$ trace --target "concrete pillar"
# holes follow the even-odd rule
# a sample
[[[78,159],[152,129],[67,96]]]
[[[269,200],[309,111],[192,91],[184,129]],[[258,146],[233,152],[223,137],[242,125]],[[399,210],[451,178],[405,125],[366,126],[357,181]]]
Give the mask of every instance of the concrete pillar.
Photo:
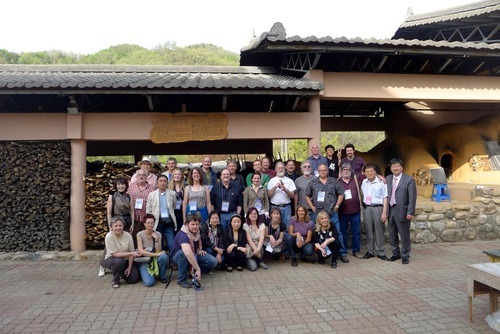
[[[71,251],[82,251],[86,250],[85,238],[86,234],[85,221],[85,183],[84,179],[86,174],[86,141],[79,139],[71,139],[71,185],[70,208],[70,243]]]
[[[317,143],[320,147],[321,151],[321,115],[320,100],[320,96],[313,96],[308,98],[307,107],[310,114],[311,119],[313,120],[313,124],[310,130],[312,137],[308,141],[308,150],[307,155],[309,157],[312,144]]]

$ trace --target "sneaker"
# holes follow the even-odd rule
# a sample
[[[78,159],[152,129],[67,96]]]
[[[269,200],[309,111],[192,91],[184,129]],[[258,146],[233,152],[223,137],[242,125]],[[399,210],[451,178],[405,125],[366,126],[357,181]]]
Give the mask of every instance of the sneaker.
[[[337,268],[337,261],[332,261],[331,266],[331,268],[335,268],[333,269]]]
[[[258,263],[259,268],[266,270],[268,269],[268,266],[262,261]]]
[[[344,263],[349,263],[349,259],[348,259],[347,255],[344,255],[340,257],[340,260]]]
[[[206,273],[208,275],[213,275],[213,270],[211,270]]]
[[[187,288],[192,288],[192,285],[186,281],[182,282],[177,282],[177,283],[180,287]]]
[[[104,277],[106,273],[105,268],[102,266],[100,266],[99,270],[98,277]]]
[[[291,263],[292,267],[297,267],[297,259],[296,258],[292,258]]]

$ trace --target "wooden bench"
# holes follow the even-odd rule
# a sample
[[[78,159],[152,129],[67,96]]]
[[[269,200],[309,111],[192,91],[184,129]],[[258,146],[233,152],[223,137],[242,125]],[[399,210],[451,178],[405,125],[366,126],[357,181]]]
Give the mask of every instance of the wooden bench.
[[[490,260],[490,262],[494,263],[499,262],[500,262],[500,249],[497,249],[493,250],[485,250],[482,252],[489,256]]]
[[[495,313],[498,309],[498,296],[500,293],[500,263],[483,263],[479,264],[474,264],[466,266],[467,280],[467,287],[469,310],[469,321],[473,323],[473,312],[472,308],[473,304],[473,298],[478,295],[489,294],[490,313]]]

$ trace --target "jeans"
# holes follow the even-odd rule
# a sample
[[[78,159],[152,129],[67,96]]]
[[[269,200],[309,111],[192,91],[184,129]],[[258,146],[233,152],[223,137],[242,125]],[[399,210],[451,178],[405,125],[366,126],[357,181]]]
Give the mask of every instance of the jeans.
[[[301,257],[310,256],[314,254],[314,248],[312,243],[309,243],[305,244],[302,248],[297,247],[296,242],[296,237],[293,236],[288,234],[285,234],[285,242],[287,245],[290,253],[290,257],[293,259],[296,258],[296,253],[302,253]]]
[[[286,231],[288,231],[289,221],[289,220],[291,216],[291,206],[290,204],[283,207],[279,206],[276,206],[271,204],[271,209],[275,207],[279,209],[280,210],[282,222],[284,223],[286,227]]]
[[[187,208],[186,213],[186,217],[190,214],[195,214],[197,213],[201,218],[201,223],[205,223],[208,219],[208,214],[207,207],[205,206],[202,207],[197,209],[198,210],[192,210],[194,211],[189,210],[189,207]]]
[[[190,264],[187,258],[182,250],[178,250],[173,258],[173,263],[178,264],[178,283],[186,283],[188,278],[188,272]],[[208,272],[213,269],[217,266],[217,261],[215,257],[209,254],[207,254],[202,256],[198,255],[194,255],[197,262],[203,272]]]
[[[341,214],[339,218],[340,220],[340,233],[342,234],[344,247],[347,251],[348,247],[348,228],[350,224],[350,228],[352,236],[352,243],[351,245],[353,254],[360,252],[360,230],[361,226],[360,217],[360,212],[351,214]]]
[[[148,265],[148,263],[140,263],[139,268],[140,275],[145,286],[149,287],[154,285],[155,281],[155,278],[150,274],[149,273],[147,269]],[[166,279],[167,266],[168,262],[168,255],[167,255],[163,253],[156,259],[158,260],[159,270],[159,278],[162,279]]]
[[[220,221],[223,231],[227,230],[228,226],[229,228],[229,224],[230,218],[236,213],[223,213],[225,214],[220,214]]]
[[[343,235],[340,229],[340,224],[338,214],[337,212],[332,212],[332,214],[330,216],[330,222],[334,224],[339,234],[340,250],[340,256],[346,256],[347,254],[347,249],[344,244]]]
[[[166,249],[162,244],[162,246],[163,250],[171,252],[174,242],[175,233],[174,228],[174,224],[173,222],[169,223],[163,223],[160,221],[156,229],[160,234],[161,232],[163,242],[168,244]]]

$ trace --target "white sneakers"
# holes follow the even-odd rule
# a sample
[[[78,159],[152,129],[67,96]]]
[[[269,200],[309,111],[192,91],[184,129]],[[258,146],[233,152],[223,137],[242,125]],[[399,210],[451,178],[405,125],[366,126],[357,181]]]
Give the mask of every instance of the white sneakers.
[[[102,265],[101,267],[100,265],[99,270],[98,276],[100,277],[104,277],[106,273],[105,269]]]

